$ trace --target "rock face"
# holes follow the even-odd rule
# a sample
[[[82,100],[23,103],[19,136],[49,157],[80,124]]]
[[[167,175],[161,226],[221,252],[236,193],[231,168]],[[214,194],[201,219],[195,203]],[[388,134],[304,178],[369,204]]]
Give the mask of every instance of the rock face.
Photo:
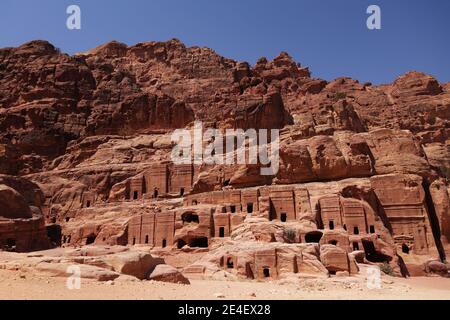
[[[66,247],[100,245],[143,246],[171,255],[191,254],[182,266],[185,276],[274,279],[291,274],[320,276],[357,274],[359,263],[389,264],[395,274],[407,274],[408,270],[436,270],[413,262],[425,258],[445,260],[449,253],[450,227],[449,179],[450,175],[450,87],[428,75],[414,71],[401,76],[391,84],[376,86],[349,78],[340,78],[330,81],[312,78],[309,69],[297,64],[285,51],[271,61],[262,57],[254,66],[222,57],[209,48],[189,47],[174,39],[166,42],[144,42],[133,46],[112,42],[73,56],[62,53],[46,41],[33,41],[16,48],[0,48],[0,242],[6,250],[27,251],[46,248],[50,245]],[[174,145],[170,134],[176,129],[195,131],[194,121],[201,121],[205,129],[230,130],[262,129],[279,130],[279,169],[271,175],[261,175],[262,164],[181,164],[170,161]],[[102,261],[114,275],[121,273],[144,279],[148,277],[178,282],[184,280],[177,271],[162,265],[150,255],[125,252]],[[220,145],[220,140],[204,138],[202,144]],[[197,253],[206,253],[203,257],[191,262]],[[229,153],[237,156],[237,149]]]
[[[34,193],[39,187],[23,179],[10,176],[0,176],[0,181],[6,184],[0,184],[0,249],[4,250],[13,251],[24,252],[33,250],[46,249],[50,246],[50,243],[45,226],[45,221],[40,210],[41,193]],[[19,193],[18,189],[24,193]],[[14,185],[17,189],[12,188]]]

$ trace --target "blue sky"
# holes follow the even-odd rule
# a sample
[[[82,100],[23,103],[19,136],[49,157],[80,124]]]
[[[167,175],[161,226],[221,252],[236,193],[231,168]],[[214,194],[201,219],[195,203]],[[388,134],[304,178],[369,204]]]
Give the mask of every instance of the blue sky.
[[[261,56],[272,58],[282,51],[286,51],[304,66],[309,66],[314,76],[329,80],[342,76],[350,76],[363,82],[370,81],[377,84],[391,82],[398,76],[410,70],[422,71],[432,75],[442,82],[450,82],[450,1],[445,0],[245,0],[64,0],[0,0],[0,47],[16,46],[33,39],[43,39],[48,40],[63,51],[71,54],[89,49],[111,40],[116,40],[129,44],[145,41],[178,38],[187,45],[207,46],[224,56],[253,63]],[[82,13],[82,30],[68,30],[66,26],[66,7],[72,4],[80,5]],[[380,5],[382,12],[382,30],[368,30],[366,26],[366,9],[371,4]]]

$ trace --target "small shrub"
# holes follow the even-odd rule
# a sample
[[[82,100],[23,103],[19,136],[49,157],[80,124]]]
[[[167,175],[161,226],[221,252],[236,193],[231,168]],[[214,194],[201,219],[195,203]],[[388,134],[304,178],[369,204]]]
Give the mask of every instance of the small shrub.
[[[344,92],[337,92],[334,97],[334,98],[336,101],[345,99],[347,96],[348,95]]]
[[[291,242],[295,242],[296,237],[296,233],[295,230],[291,229],[288,229],[284,230],[284,238],[290,241]]]
[[[385,262],[380,266],[380,270],[384,273],[391,276],[395,276],[395,274],[393,269],[390,265],[389,263]]]
[[[441,167],[440,169],[441,173],[446,179],[450,179],[450,167]]]

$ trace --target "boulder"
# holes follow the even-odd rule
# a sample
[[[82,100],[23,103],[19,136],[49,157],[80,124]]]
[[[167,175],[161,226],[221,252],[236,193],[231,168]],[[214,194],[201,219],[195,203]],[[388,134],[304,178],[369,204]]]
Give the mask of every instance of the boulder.
[[[190,284],[190,283],[188,279],[182,275],[182,273],[175,268],[169,265],[161,264],[156,266],[154,270],[151,273],[148,278],[150,280],[165,282],[175,283],[180,284]]]
[[[29,206],[21,194],[15,190],[5,185],[0,185],[0,217],[3,217],[7,219],[16,219],[31,218],[32,214]]]
[[[164,263],[163,259],[155,257],[149,254],[135,251],[126,252],[120,253],[105,257],[104,261],[107,265],[111,266],[113,270],[119,273],[133,276],[141,280],[146,279],[148,275],[152,273],[156,266]]]

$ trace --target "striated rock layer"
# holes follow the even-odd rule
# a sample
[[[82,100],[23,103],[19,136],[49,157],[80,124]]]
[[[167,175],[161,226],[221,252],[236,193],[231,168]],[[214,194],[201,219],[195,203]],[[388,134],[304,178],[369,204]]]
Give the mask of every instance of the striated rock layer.
[[[450,131],[450,87],[425,74],[413,71],[401,76],[391,84],[376,86],[345,77],[329,81],[312,78],[309,69],[300,65],[284,52],[272,60],[261,58],[254,66],[222,57],[209,48],[187,47],[176,39],[165,42],[147,42],[129,46],[116,42],[110,42],[87,52],[69,56],[45,41],[33,41],[16,48],[0,48],[0,249],[12,251],[33,251],[58,246],[112,245],[145,247],[161,256],[180,257],[179,270],[162,266],[150,278],[189,283],[179,271],[189,277],[278,278],[294,274],[302,276],[355,275],[361,264],[387,265],[394,274],[421,275],[437,270],[443,276],[446,257],[449,253],[450,227],[449,197]],[[194,129],[194,121],[202,121],[204,128],[227,129],[280,129],[279,170],[272,175],[262,175],[258,164],[176,164],[171,161],[173,129]]]

